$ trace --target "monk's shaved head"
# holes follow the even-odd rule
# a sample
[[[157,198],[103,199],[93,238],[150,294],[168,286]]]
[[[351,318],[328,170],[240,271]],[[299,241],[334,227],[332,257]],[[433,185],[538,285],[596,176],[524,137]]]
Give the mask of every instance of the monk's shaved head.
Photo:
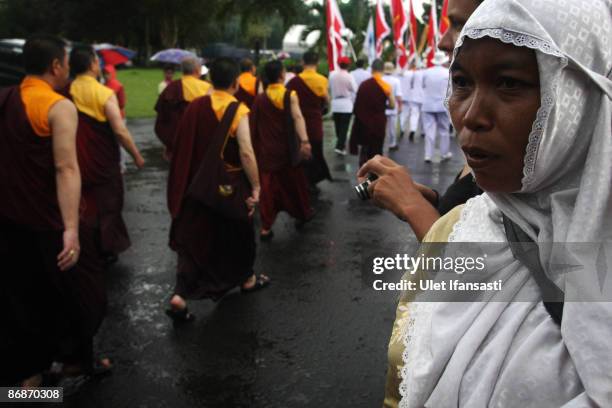
[[[201,64],[199,60],[197,58],[193,57],[187,57],[181,61],[181,69],[183,74],[188,75],[192,75],[197,73],[198,76],[200,76],[200,70]]]
[[[96,54],[92,46],[88,45],[80,45],[73,48],[70,55],[70,65],[72,76],[76,76],[82,74],[86,72],[91,68],[91,64],[96,60]]]
[[[384,63],[381,59],[377,59],[372,62],[371,69],[374,72],[382,72],[384,69]]]
[[[238,76],[238,65],[231,59],[222,57],[214,60],[210,68],[210,77],[214,87],[217,89],[227,89],[233,86]]]
[[[29,38],[26,42],[23,49],[23,58],[26,74],[33,75],[42,75],[51,68],[53,61],[57,60],[62,63],[66,54],[66,42],[58,37],[47,35],[38,35]]]

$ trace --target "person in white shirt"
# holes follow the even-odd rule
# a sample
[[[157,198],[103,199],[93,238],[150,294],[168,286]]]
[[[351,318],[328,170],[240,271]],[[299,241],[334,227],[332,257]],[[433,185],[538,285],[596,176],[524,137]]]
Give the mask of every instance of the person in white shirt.
[[[446,97],[449,77],[449,73],[448,68],[443,65],[448,62],[448,58],[444,52],[438,50],[435,54],[432,62],[434,66],[424,71],[423,76],[423,89],[424,95],[422,107],[421,106],[423,127],[425,135],[425,163],[431,163],[433,155],[437,135],[440,135],[440,151],[442,162],[449,159],[453,156],[449,151],[449,133],[450,121],[447,110],[444,105],[444,101]]]
[[[397,129],[398,113],[401,114],[402,108],[402,101],[403,97],[399,79],[393,74],[395,70],[395,66],[393,62],[385,62],[383,80],[391,85],[393,94],[397,103],[393,109],[386,109],[387,121],[387,128],[388,146],[389,150],[398,150],[397,138],[398,140]]]
[[[371,76],[371,72],[365,69],[364,68],[365,64],[365,60],[363,59],[358,59],[355,64],[356,65],[356,69],[352,71],[351,72],[351,76],[352,74],[358,89],[361,84],[364,81],[370,78]]]
[[[175,71],[175,67],[172,65],[166,65],[163,70],[164,79],[158,85],[158,95],[162,95],[161,94],[170,82],[174,81],[173,80],[174,75]]]
[[[418,131],[421,119],[421,107],[423,100],[423,91],[422,86],[423,70],[419,69],[419,62],[412,62],[411,69],[405,73],[402,84],[402,90],[405,96],[404,100],[407,100],[408,106],[404,106],[404,110],[405,114],[403,115],[402,128],[403,132],[409,131],[409,140],[413,142],[416,132]]]
[[[329,77],[329,84],[331,100],[331,111],[333,115],[337,140],[335,151],[338,155],[346,155],[346,138],[352,114],[354,100],[358,87],[353,77],[347,70],[351,62],[349,57],[340,57],[338,61],[339,69],[332,72]]]

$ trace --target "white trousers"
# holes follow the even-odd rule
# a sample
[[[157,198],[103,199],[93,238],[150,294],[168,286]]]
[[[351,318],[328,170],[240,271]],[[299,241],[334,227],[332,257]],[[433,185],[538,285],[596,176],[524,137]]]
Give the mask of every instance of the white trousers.
[[[416,102],[405,101],[404,103],[401,118],[401,128],[404,133],[409,132],[417,132],[419,125],[421,104]]]
[[[386,129],[388,144],[389,147],[393,147],[397,146],[397,121],[398,117],[396,113],[392,115],[387,115]]]
[[[440,135],[440,154],[443,156],[449,152],[449,132],[450,120],[447,112],[422,112],[422,118],[423,128],[425,135],[425,158],[430,160],[433,156],[436,140],[436,136]]]

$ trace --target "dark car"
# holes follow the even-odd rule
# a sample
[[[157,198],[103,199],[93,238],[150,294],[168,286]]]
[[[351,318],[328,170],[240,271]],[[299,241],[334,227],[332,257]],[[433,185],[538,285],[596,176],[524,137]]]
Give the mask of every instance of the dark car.
[[[4,87],[14,85],[20,83],[25,74],[24,72],[22,59],[23,47],[25,41],[21,39],[0,39],[0,87]]]

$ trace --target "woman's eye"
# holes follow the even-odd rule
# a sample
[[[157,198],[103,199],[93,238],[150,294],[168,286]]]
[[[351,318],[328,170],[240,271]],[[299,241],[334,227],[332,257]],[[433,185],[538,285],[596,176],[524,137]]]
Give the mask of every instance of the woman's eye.
[[[501,88],[510,89],[514,89],[518,88],[522,83],[523,85],[522,81],[509,77],[501,77],[499,81],[499,85]]]
[[[454,87],[458,88],[462,88],[467,86],[467,81],[464,76],[458,75],[454,75],[452,78],[452,82]]]

